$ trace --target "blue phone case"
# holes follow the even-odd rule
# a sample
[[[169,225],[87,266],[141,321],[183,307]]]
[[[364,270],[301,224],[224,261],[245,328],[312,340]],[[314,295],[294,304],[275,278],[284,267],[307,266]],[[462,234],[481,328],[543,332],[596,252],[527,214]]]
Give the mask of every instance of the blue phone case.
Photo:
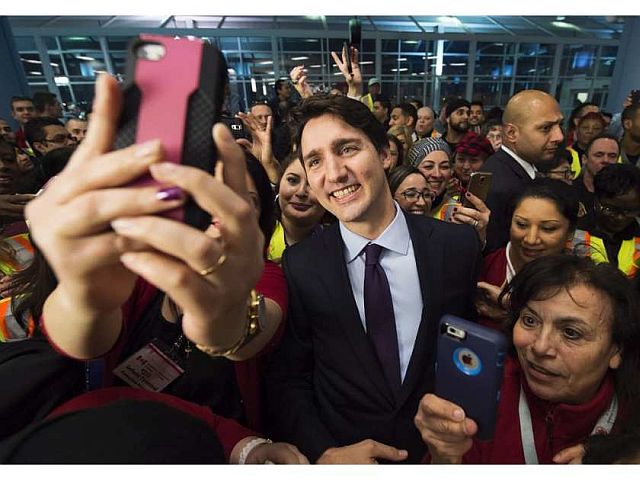
[[[497,331],[451,315],[444,315],[440,321],[438,333],[435,394],[458,405],[464,409],[467,417],[472,419],[477,423],[479,428],[476,438],[480,440],[492,439],[495,429],[497,409],[502,381],[504,360],[507,349],[507,341],[504,335]]]

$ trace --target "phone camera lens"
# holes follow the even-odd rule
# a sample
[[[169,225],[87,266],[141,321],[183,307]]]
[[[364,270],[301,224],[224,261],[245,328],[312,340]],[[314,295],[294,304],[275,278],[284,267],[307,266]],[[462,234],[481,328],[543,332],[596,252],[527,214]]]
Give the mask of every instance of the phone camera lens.
[[[141,45],[136,48],[135,53],[137,58],[152,61],[158,61],[164,57],[166,53],[166,49],[163,45],[155,43],[146,43]]]

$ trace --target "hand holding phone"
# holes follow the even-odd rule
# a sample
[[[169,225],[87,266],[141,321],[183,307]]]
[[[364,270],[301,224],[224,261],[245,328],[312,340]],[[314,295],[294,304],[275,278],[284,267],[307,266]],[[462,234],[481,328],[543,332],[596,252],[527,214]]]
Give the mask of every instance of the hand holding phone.
[[[488,172],[474,172],[471,173],[469,182],[467,188],[467,190],[480,199],[484,203],[486,201],[491,185],[492,177],[492,173]],[[466,197],[463,201],[463,207],[470,208],[477,208]]]
[[[505,336],[497,331],[451,315],[445,315],[440,322],[437,343],[437,356],[435,390],[436,395],[457,405],[478,425],[477,439],[484,440],[492,438],[494,432],[507,342]]]
[[[219,120],[224,96],[224,88],[228,80],[225,60],[217,48],[203,40],[153,35],[141,35],[129,44],[125,81],[123,85],[124,103],[113,148],[119,149],[154,139],[160,139],[164,151],[166,161],[195,167],[210,173],[214,172],[216,157],[216,149],[211,136],[212,126]],[[211,222],[211,217],[192,200],[188,199],[184,207],[167,212],[167,216],[204,230]],[[150,175],[143,175],[134,184],[145,186],[157,184]]]

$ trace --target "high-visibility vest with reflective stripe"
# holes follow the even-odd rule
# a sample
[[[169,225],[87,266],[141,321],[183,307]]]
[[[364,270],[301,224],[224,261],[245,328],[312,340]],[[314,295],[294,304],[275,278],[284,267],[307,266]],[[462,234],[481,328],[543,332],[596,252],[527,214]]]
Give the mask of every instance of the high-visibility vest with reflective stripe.
[[[574,173],[574,179],[578,177],[580,175],[582,166],[580,157],[577,151],[571,147],[567,147],[567,149],[571,154],[572,158],[571,169]]]
[[[367,106],[370,110],[372,113],[374,110],[374,104],[373,99],[371,94],[367,94],[367,95],[362,96],[360,101]]]
[[[28,232],[3,239],[2,241],[11,247],[14,252],[14,260],[13,264],[6,262],[0,262],[0,272],[6,275],[10,275],[27,267],[33,259],[34,254],[34,250],[29,238]]]
[[[576,230],[572,243],[573,249],[575,254],[589,257],[596,263],[609,262],[609,260],[604,242],[601,238],[595,236],[586,231],[580,230]],[[629,277],[633,278],[640,267],[640,237],[634,237],[634,238],[623,241],[617,254],[618,264],[618,268]]]
[[[451,221],[454,213],[453,209],[461,206],[461,204],[452,199],[450,199],[444,202],[440,206],[436,211],[432,212],[432,217],[439,220],[446,221]]]
[[[4,342],[16,340],[21,340],[32,336],[35,329],[35,323],[30,315],[27,322],[27,331],[22,327],[15,318],[12,311],[13,297],[1,299],[0,302],[0,342]]]

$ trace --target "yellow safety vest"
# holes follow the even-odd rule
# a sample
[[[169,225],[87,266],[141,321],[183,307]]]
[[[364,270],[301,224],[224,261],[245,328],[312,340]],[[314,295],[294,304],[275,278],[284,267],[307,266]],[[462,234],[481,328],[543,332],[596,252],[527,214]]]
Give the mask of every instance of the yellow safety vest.
[[[610,262],[609,261],[603,239],[595,236],[584,230],[576,230],[572,243],[573,250],[576,255],[589,257],[596,263]],[[634,277],[640,267],[640,237],[634,237],[634,238],[623,241],[617,254],[618,264],[618,268],[630,278]]]
[[[361,97],[361,102],[365,104],[370,110],[372,113],[374,110],[374,103],[371,94],[368,94]]]
[[[436,219],[444,221],[451,222],[453,217],[454,210],[453,209],[462,205],[453,199],[449,198],[450,199],[444,201],[435,211],[432,211],[431,216]]]
[[[29,233],[25,233],[12,236],[1,240],[1,241],[10,246],[13,252],[13,257],[11,262],[0,262],[0,272],[5,275],[10,275],[27,267],[33,259],[34,254],[34,250],[29,238]]]
[[[281,262],[283,253],[287,246],[285,242],[284,231],[283,227],[281,222],[277,221],[275,227],[275,228],[269,243],[267,253],[267,258],[275,263],[280,264]]]

